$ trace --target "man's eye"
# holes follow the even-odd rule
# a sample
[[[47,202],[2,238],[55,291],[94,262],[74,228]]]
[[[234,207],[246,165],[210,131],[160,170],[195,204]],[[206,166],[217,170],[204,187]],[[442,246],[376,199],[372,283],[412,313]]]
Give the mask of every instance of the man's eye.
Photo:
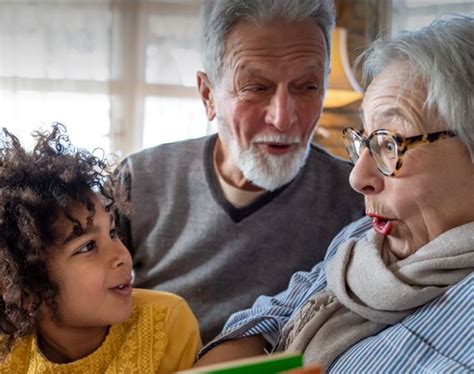
[[[92,251],[96,248],[96,244],[95,241],[89,241],[79,248],[74,254],[78,254],[91,252]]]
[[[265,87],[261,85],[249,85],[244,88],[244,91],[254,93],[258,93],[263,92],[265,91]]]
[[[304,86],[307,91],[319,91],[319,85],[313,84],[308,84]]]

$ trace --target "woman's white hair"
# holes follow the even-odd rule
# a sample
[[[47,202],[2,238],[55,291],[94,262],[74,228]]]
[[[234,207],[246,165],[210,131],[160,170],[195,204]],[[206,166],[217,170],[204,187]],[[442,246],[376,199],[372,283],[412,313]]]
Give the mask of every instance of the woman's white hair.
[[[414,82],[417,77],[421,77],[427,89],[427,97],[424,106],[429,109],[434,108],[448,125],[468,147],[474,163],[474,95],[473,91],[474,77],[474,15],[465,16],[459,15],[447,15],[433,21],[429,26],[413,31],[404,31],[395,37],[390,39],[379,38],[372,45],[361,57],[363,61],[363,74],[366,85],[387,66],[396,62],[405,62],[410,65],[413,75],[413,79],[406,83]]]
[[[249,20],[258,25],[264,25],[275,20],[290,23],[311,19],[322,29],[328,53],[326,57],[325,82],[329,72],[330,56],[330,41],[335,22],[333,4],[332,0],[205,0],[201,10],[201,52],[204,70],[215,85],[220,79],[226,38],[236,23],[241,20]]]

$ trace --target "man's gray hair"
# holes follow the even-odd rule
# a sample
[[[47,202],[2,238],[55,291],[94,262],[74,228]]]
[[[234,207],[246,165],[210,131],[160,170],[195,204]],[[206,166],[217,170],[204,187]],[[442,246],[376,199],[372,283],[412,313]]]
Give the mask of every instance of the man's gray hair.
[[[201,12],[201,52],[204,69],[213,84],[218,83],[221,77],[225,43],[226,38],[236,23],[241,20],[251,21],[258,25],[264,25],[276,20],[289,23],[312,19],[321,29],[323,33],[327,50],[325,73],[325,83],[329,72],[330,58],[330,41],[335,22],[333,4],[332,0],[205,0]]]
[[[365,83],[369,82],[386,67],[395,62],[406,62],[410,65],[414,78],[411,82],[417,77],[421,77],[426,86],[427,96],[425,107],[429,109],[434,108],[449,126],[468,147],[474,163],[474,96],[473,92],[474,76],[474,16],[449,15],[435,20],[429,26],[410,32],[404,31],[392,39],[378,39],[362,57],[364,59],[363,72]]]

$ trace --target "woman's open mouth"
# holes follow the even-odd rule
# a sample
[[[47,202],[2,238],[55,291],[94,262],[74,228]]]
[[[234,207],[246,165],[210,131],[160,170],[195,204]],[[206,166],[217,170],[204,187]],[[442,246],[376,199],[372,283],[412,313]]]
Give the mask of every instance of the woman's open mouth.
[[[372,225],[375,230],[376,231],[381,234],[386,236],[390,235],[391,232],[393,228],[393,220],[390,219],[385,217],[379,216],[375,214],[369,213],[367,213],[368,216],[372,218]]]

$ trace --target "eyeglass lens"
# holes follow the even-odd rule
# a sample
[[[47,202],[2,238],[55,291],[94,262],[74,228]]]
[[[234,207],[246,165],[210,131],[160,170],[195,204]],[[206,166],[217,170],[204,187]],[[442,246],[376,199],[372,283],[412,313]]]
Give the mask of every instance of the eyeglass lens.
[[[387,175],[391,174],[395,170],[398,158],[398,149],[396,141],[391,135],[385,134],[374,134],[370,140],[370,148],[371,154],[375,161],[377,166],[381,172]],[[346,145],[350,156],[353,162],[356,163],[365,146],[364,139],[358,134],[354,130],[345,132]]]
[[[398,149],[397,144],[395,140],[391,135],[383,134],[376,134],[371,138],[370,145],[371,151],[374,158],[379,168],[383,173],[390,174],[395,170],[397,162],[398,156]]]

